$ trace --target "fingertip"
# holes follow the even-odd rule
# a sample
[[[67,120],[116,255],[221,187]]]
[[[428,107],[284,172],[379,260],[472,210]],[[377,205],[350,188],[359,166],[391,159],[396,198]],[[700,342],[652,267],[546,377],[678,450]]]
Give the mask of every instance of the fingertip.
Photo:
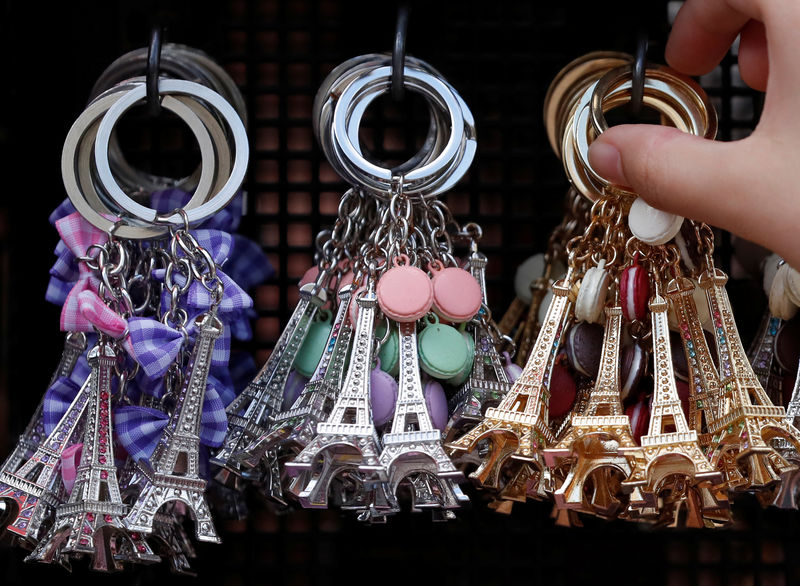
[[[619,185],[627,185],[627,182],[622,165],[622,160],[620,151],[610,140],[604,139],[605,133],[590,145],[588,153],[589,163],[594,170],[601,176],[611,183]]]
[[[769,69],[768,48],[764,24],[758,21],[752,20],[742,30],[738,57],[740,77],[750,87],[759,91],[766,91]]]

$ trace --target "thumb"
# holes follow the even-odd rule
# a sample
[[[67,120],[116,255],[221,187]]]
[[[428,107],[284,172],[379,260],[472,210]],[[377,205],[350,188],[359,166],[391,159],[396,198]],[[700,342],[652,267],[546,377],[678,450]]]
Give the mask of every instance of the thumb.
[[[763,244],[764,232],[775,218],[765,203],[765,194],[753,189],[754,178],[765,173],[766,169],[757,169],[759,156],[754,156],[746,139],[733,143],[716,142],[685,133],[675,128],[653,125],[622,125],[611,128],[599,136],[589,148],[589,161],[595,171],[612,183],[628,186],[650,204],[659,209],[718,226]]]

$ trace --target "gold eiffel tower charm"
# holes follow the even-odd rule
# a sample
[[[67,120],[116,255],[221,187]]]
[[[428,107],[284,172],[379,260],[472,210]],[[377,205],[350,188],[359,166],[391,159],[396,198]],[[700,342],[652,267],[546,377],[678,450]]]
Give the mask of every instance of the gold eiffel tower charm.
[[[554,285],[554,296],[528,362],[520,376],[514,383],[498,407],[487,409],[485,419],[457,440],[448,444],[451,456],[466,452],[472,452],[484,439],[491,443],[489,453],[470,477],[482,487],[501,489],[502,469],[510,458],[532,463],[541,470],[543,466],[539,451],[555,440],[548,423],[549,394],[548,383],[554,360],[568,320],[572,303],[569,297],[571,274],[565,280]]]
[[[699,445],[697,431],[688,427],[677,391],[671,357],[666,300],[661,296],[660,284],[656,281],[656,292],[649,304],[651,315],[654,373],[654,388],[648,433],[641,438],[641,451],[636,458],[634,468],[627,480],[623,482],[623,487],[631,488],[640,487],[646,495],[662,496],[662,512],[668,508],[667,503],[679,507],[687,502],[692,513],[686,517],[686,522],[696,523],[698,507],[693,506],[699,499],[689,494],[701,482],[707,487],[722,482],[722,474],[713,468],[702,452]],[[677,493],[672,501],[662,495],[664,491]],[[645,506],[651,506],[655,499],[647,499]],[[679,515],[672,514],[672,523]]]
[[[621,333],[622,309],[618,306],[606,307],[606,325],[599,373],[585,410],[582,414],[572,414],[570,427],[556,445],[543,451],[547,466],[556,467],[563,458],[571,458],[572,462],[564,482],[553,494],[556,505],[562,508],[578,509],[612,518],[625,507],[617,497],[621,494],[620,480],[629,477],[640,450],[633,437],[628,416],[623,413],[620,397],[619,370],[619,353]],[[635,502],[643,502],[644,498],[635,487],[631,499]],[[587,495],[587,481],[591,481],[593,488],[591,496]]]
[[[699,283],[706,292],[713,323],[718,356],[720,389],[715,417],[708,420],[708,432],[711,436],[707,453],[712,465],[718,466],[726,461],[726,456],[733,456],[733,461],[742,474],[734,488],[738,490],[759,490],[767,488],[779,481],[781,476],[795,469],[772,445],[773,440],[783,440],[800,449],[800,432],[786,421],[785,408],[772,404],[755,375],[743,349],[725,288],[728,276],[712,266],[701,275]],[[732,468],[728,462],[726,469]]]

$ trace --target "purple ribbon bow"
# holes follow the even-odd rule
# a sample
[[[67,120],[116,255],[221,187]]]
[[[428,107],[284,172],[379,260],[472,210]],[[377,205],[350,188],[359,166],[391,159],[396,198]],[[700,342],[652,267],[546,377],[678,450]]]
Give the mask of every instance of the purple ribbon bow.
[[[169,421],[169,416],[161,410],[150,407],[125,405],[114,410],[114,425],[118,442],[135,461],[144,458],[150,458],[161,436]],[[201,443],[210,447],[218,447],[222,445],[227,431],[227,419],[223,402],[213,380],[209,376],[209,383],[206,389],[202,412],[199,436]]]
[[[78,358],[72,373],[67,377],[58,377],[45,393],[43,404],[43,422],[46,434],[49,435],[60,421],[75,398],[80,388],[90,376],[91,369],[84,355]]]

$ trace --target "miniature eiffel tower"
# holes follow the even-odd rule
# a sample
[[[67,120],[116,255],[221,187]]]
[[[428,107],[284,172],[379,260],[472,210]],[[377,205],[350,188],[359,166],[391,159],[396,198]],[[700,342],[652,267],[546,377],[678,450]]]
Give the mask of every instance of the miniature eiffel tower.
[[[785,472],[781,475],[781,481],[773,498],[769,499],[765,504],[772,504],[781,508],[794,509],[798,508],[798,493],[800,493],[800,454],[794,445],[783,438],[774,438],[771,445],[788,461],[792,464],[798,466],[798,469]],[[786,408],[786,423],[796,428],[800,414],[800,367],[798,370],[791,398]]]
[[[512,387],[495,346],[495,341],[483,319],[474,325],[474,344],[475,352],[471,376],[449,402],[451,415],[444,435],[451,442],[458,433],[470,424],[474,425],[481,420],[487,407],[497,405]],[[476,252],[470,257],[470,270],[481,286],[484,307],[487,301],[485,283],[486,256]]]
[[[688,424],[697,431],[701,448],[706,450],[711,440],[711,435],[707,432],[708,420],[718,418],[720,387],[718,373],[714,365],[702,325],[699,319],[693,297],[694,285],[692,281],[680,277],[675,279],[668,285],[666,293],[672,304],[680,330],[680,334],[689,367],[689,377],[690,395]]]
[[[623,413],[620,397],[619,364],[622,312],[619,306],[605,308],[606,321],[599,373],[586,408],[582,414],[572,414],[570,427],[556,445],[544,450],[544,457],[548,465],[553,467],[563,458],[573,458],[572,463],[563,483],[553,494],[557,506],[561,508],[581,509],[596,512],[604,516],[613,516],[620,506],[615,496],[618,492],[614,480],[606,469],[614,469],[626,478],[630,475],[634,459],[640,449],[633,438],[628,416]],[[584,489],[585,484],[591,478],[595,488],[591,501],[587,500]],[[635,490],[634,500],[638,502],[644,498]]]
[[[417,344],[416,322],[412,322],[398,323],[399,332],[400,358],[399,390],[391,430],[383,436],[383,450],[380,455],[379,462],[387,472],[389,488],[395,495],[400,482],[413,473],[426,473],[438,483],[440,492],[451,491],[451,485],[445,481],[450,479],[456,482],[463,479],[462,473],[458,471],[448,457],[442,445],[441,431],[433,427],[427,408],[420,378]],[[456,499],[454,497],[447,499],[447,503]]]
[[[800,432],[786,421],[786,412],[782,406],[773,406],[752,369],[742,346],[725,287],[727,276],[712,266],[700,276],[700,286],[706,290],[711,315],[713,319],[719,364],[720,396],[716,418],[708,420],[708,431],[712,436],[709,449],[711,464],[717,466],[723,452],[734,450],[738,468],[745,471],[743,475],[746,482],[737,488],[753,490],[764,488],[778,481],[780,476],[797,468],[784,459],[769,443],[774,439],[782,439],[793,445],[796,449],[800,448]]]
[[[325,420],[331,410],[342,381],[345,363],[352,335],[352,328],[348,321],[348,310],[353,288],[351,284],[340,291],[338,310],[322,356],[311,378],[291,408],[277,414],[270,429],[252,442],[244,450],[234,455],[248,468],[253,468],[269,449],[284,449],[290,448],[298,454],[313,438],[318,423]]]
[[[783,404],[782,389],[783,378],[786,373],[775,358],[775,343],[777,334],[783,324],[783,320],[772,315],[767,310],[762,319],[758,330],[752,342],[747,355],[754,372],[762,387],[766,392],[773,404],[778,405]]]
[[[671,357],[666,300],[661,296],[660,285],[656,281],[656,291],[649,304],[652,325],[651,336],[653,348],[654,388],[648,434],[641,437],[641,451],[636,459],[634,468],[627,480],[622,483],[624,487],[640,487],[646,495],[653,495],[644,506],[651,505],[668,483],[674,484],[676,475],[685,478],[681,483],[681,494],[696,484],[716,485],[722,481],[721,473],[710,465],[699,446],[697,431],[688,427],[677,391]]]
[[[181,523],[173,513],[164,513],[160,512],[155,515],[154,532],[151,536],[153,543],[163,545],[156,550],[168,561],[172,573],[192,576],[196,575],[191,569],[189,558],[196,558],[196,553]]]
[[[0,474],[0,499],[13,500],[16,504],[16,516],[8,523],[7,530],[17,535],[30,545],[34,545],[38,540],[44,521],[48,519],[61,502],[58,497],[60,476],[61,452],[71,443],[82,420],[91,393],[90,380],[88,378],[53,431],[36,449],[33,454],[19,465],[16,471],[5,471]]]
[[[76,480],[68,501],[57,508],[54,522],[46,535],[25,560],[48,562],[57,560],[68,566],[67,555],[92,555],[94,569],[105,571],[121,570],[117,557],[119,553],[117,535],[129,541],[130,559],[142,563],[153,563],[161,561],[141,536],[128,533],[121,522],[128,509],[121,499],[113,453],[111,413],[112,376],[117,362],[117,353],[112,343],[101,334],[97,344],[89,353],[88,360],[92,370],[90,377],[90,394],[86,408],[86,419],[81,461],[76,473]]]
[[[89,396],[88,379],[49,437],[45,435],[43,416],[44,396],[40,402],[35,412],[18,442],[0,469],[0,500],[7,500],[16,502],[15,518],[9,517],[4,520],[8,531],[19,536],[28,544],[35,545],[44,520],[48,518],[60,502],[57,486],[61,453],[76,432]],[[67,336],[60,361],[50,380],[50,386],[59,377],[71,374],[78,359],[86,347],[86,336],[81,332],[70,332]]]
[[[509,457],[525,461],[535,462],[539,468],[543,468],[538,451],[555,441],[548,423],[549,394],[548,383],[555,357],[569,317],[572,303],[569,298],[571,274],[566,279],[553,285],[554,295],[530,358],[520,376],[497,407],[487,409],[485,418],[465,434],[447,445],[451,455],[473,451],[481,441],[488,440],[491,444],[489,454],[469,477],[485,487],[500,489],[501,470]]]
[[[181,501],[191,512],[195,521],[195,533],[198,540],[219,543],[205,494],[206,481],[199,476],[199,433],[204,400],[213,349],[216,340],[223,332],[223,327],[214,309],[196,318],[197,338],[187,366],[188,374],[177,398],[175,407],[149,462],[139,461],[140,470],[145,477],[141,492],[123,522],[130,531],[152,534],[157,512],[165,504],[174,501]]]
[[[308,328],[320,306],[325,303],[326,297],[324,289],[315,284],[309,283],[300,288],[300,299],[288,323],[269,358],[256,377],[226,409],[228,420],[228,431],[223,445],[210,462],[223,468],[217,476],[219,481],[229,485],[234,484],[237,477],[242,475],[241,463],[233,457],[249,445],[252,441],[265,433],[268,427],[270,416],[278,412],[282,403],[284,387],[295,358],[308,332]]]
[[[0,473],[13,473],[20,468],[23,462],[31,457],[46,437],[43,420],[43,414],[44,396],[43,396],[28,424],[13,449],[0,468]],[[80,355],[86,350],[87,343],[85,334],[81,332],[69,332],[66,336],[64,348],[58,365],[51,377],[48,387],[52,385],[59,377],[69,377],[72,373]]]
[[[356,299],[359,309],[349,367],[343,387],[326,422],[317,424],[317,434],[307,446],[292,460],[286,463],[285,468],[290,477],[309,471],[302,487],[297,486],[299,500],[304,507],[327,507],[328,486],[333,479],[344,468],[358,469],[366,485],[387,481],[386,473],[379,461],[380,443],[372,420],[370,401],[370,371],[372,360],[375,309],[377,304],[374,284],[370,279],[367,291]]]
[[[533,281],[530,286],[531,292],[531,303],[528,308],[528,313],[525,321],[518,328],[513,339],[517,347],[517,351],[515,357],[515,363],[519,365],[524,365],[527,361],[541,325],[539,322],[539,313],[541,305],[545,298],[547,291],[552,287],[552,280],[548,278],[542,277]]]

